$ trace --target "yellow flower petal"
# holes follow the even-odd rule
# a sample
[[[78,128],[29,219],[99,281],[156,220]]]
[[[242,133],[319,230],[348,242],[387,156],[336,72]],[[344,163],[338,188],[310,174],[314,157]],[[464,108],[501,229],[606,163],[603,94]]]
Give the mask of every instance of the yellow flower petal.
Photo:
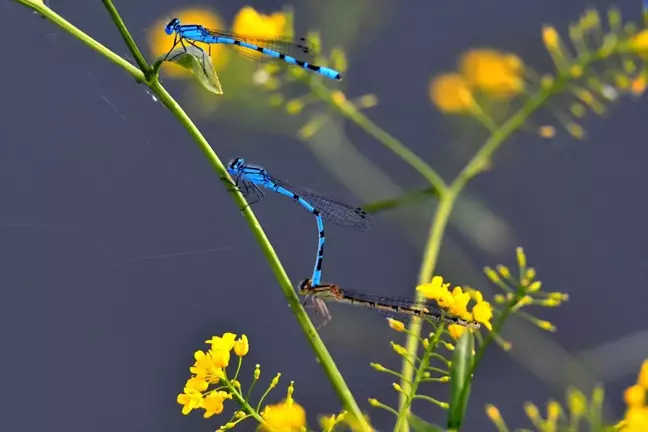
[[[474,320],[484,325],[489,331],[493,329],[490,321],[493,315],[491,306],[488,302],[484,301],[478,303],[473,307],[472,312]]]
[[[648,360],[645,360],[642,365],[638,378],[637,383],[639,385],[648,391]]]
[[[480,49],[469,51],[461,57],[459,69],[469,85],[485,92],[495,97],[502,98],[509,98],[514,96],[522,91],[524,86],[524,82],[522,78],[523,66],[522,60],[512,54],[504,53],[494,50]]]
[[[262,425],[261,429],[271,431],[294,432],[300,431],[305,427],[306,421],[306,414],[304,408],[295,402],[289,403],[284,401],[273,405],[267,405],[264,409],[261,415],[266,422],[267,426]]]
[[[624,393],[624,399],[626,404],[630,407],[640,407],[646,404],[646,390],[639,385],[635,385],[626,389]]]
[[[458,340],[462,336],[466,329],[466,327],[456,324],[450,324],[448,327],[448,331],[453,339]]]
[[[249,351],[249,344],[247,336],[243,334],[240,339],[235,342],[234,347],[234,352],[235,352],[237,356],[242,357],[246,355]]]
[[[232,28],[232,32],[256,38],[270,39],[280,37],[286,33],[286,28],[287,20],[285,14],[278,12],[268,15],[262,14],[258,12],[251,6],[244,6],[235,16]],[[263,55],[263,54],[240,47],[239,51],[246,56],[254,58]]]
[[[467,112],[475,103],[469,84],[461,75],[455,73],[451,74],[444,74],[434,77],[431,82],[429,88],[429,95],[433,103],[442,111],[448,113],[456,113]]]
[[[203,408],[205,409],[204,418],[208,418],[214,415],[220,414],[224,408],[224,399],[232,399],[232,395],[226,392],[222,391],[218,391],[209,393],[203,400]]]

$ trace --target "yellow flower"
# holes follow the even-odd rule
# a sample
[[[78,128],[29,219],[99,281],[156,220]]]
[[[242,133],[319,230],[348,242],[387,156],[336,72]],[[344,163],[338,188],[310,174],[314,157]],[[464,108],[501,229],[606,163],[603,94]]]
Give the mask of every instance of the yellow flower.
[[[232,32],[258,38],[270,39],[280,37],[286,32],[286,26],[287,22],[285,14],[280,12],[276,12],[270,15],[265,15],[258,12],[251,6],[245,6],[239,11],[234,19],[232,28]],[[257,52],[245,49],[240,49],[247,56],[253,58],[259,56],[263,55]]]
[[[426,298],[435,300],[439,301],[439,299],[445,298],[449,295],[452,296],[447,288],[451,285],[448,283],[444,284],[442,276],[434,276],[431,281],[432,282],[420,285],[415,289],[418,291]]]
[[[646,425],[648,425],[648,407],[636,407],[628,409],[625,416],[625,422],[624,426],[621,430],[624,432],[645,432],[647,429]]]
[[[271,431],[294,432],[302,430],[305,426],[306,422],[306,414],[304,408],[295,402],[289,403],[285,400],[277,404],[266,406],[261,414],[267,425],[262,425],[262,430]]]
[[[193,409],[196,409],[202,406],[202,394],[198,391],[194,389],[190,388],[185,388],[184,393],[177,395],[177,402],[183,406],[182,410],[182,414],[185,415],[189,414]]]
[[[545,45],[549,51],[558,51],[560,43],[560,38],[555,28],[551,26],[544,26],[542,32],[542,38]]]
[[[491,306],[487,301],[482,301],[477,303],[472,310],[473,319],[478,322],[484,325],[489,331],[493,329],[490,321],[493,315]]]
[[[466,329],[466,327],[456,324],[450,324],[448,327],[448,331],[453,339],[458,340],[463,334]]]
[[[190,372],[194,374],[197,377],[213,383],[219,382],[221,377],[223,377],[223,372],[222,367],[216,366],[210,353],[206,353],[200,350],[194,352],[195,364],[190,368]]]
[[[390,328],[398,332],[402,332],[405,331],[405,327],[404,323],[398,320],[390,318],[388,318],[388,323]]]
[[[463,319],[470,320],[472,317],[467,310],[467,306],[470,300],[470,293],[461,291],[463,290],[459,287],[455,287],[452,293],[452,296],[454,300],[448,308],[449,312]]]
[[[224,408],[223,404],[225,399],[232,399],[232,395],[226,392],[222,391],[218,391],[209,393],[203,400],[203,408],[205,409],[204,418],[208,418],[216,414],[220,414]]]
[[[199,392],[205,391],[207,389],[208,385],[207,381],[205,379],[197,377],[192,377],[186,382],[185,387],[185,388],[189,388],[195,390]]]
[[[646,390],[639,385],[635,385],[626,389],[624,393],[624,399],[626,404],[630,407],[640,407],[646,404]]]
[[[235,352],[237,356],[242,357],[246,355],[249,351],[249,346],[248,339],[246,335],[242,335],[241,338],[236,341],[234,345],[234,352]]]
[[[228,366],[230,358],[230,352],[234,346],[236,335],[228,332],[223,335],[222,337],[214,336],[209,340],[204,342],[211,344],[211,349],[209,350],[214,366],[218,368],[224,368]]]
[[[343,421],[347,413],[348,412],[344,411],[339,414],[333,414],[329,416],[326,416],[320,419],[320,425],[324,432],[330,432],[334,430],[335,426]]]
[[[635,51],[642,52],[645,54],[648,49],[648,30],[643,30],[635,35],[631,40],[631,46]]]
[[[504,421],[498,408],[491,404],[487,404],[485,408],[486,408],[486,412],[488,417],[498,426],[498,430],[508,430],[505,425]]]
[[[176,17],[180,19],[181,24],[200,24],[207,28],[221,30],[225,27],[221,18],[209,9],[201,8],[191,8],[173,12],[167,16],[157,21],[149,27],[148,35],[148,44],[151,54],[156,58],[166,55],[173,46],[174,35],[167,35],[164,30],[165,26],[169,23],[171,17]],[[214,65],[221,66],[227,63],[228,57],[227,49],[221,44],[215,44],[211,46],[211,57]],[[165,62],[164,66],[165,72],[168,76],[176,78],[190,76],[191,72],[182,67],[172,63]],[[196,44],[203,49],[207,55],[209,52],[209,46],[201,43]]]
[[[648,360],[645,360],[642,365],[638,378],[637,383],[639,385],[648,391]]]
[[[568,406],[570,411],[574,417],[578,417],[582,416],[585,412],[587,408],[587,400],[584,394],[580,390],[573,388],[568,388],[567,393],[567,400]]]
[[[506,99],[516,95],[523,90],[524,83],[522,77],[524,66],[521,60],[515,55],[503,53],[493,50],[482,49],[469,51],[460,58],[460,71],[470,86],[483,91],[495,97]]]
[[[475,104],[472,92],[468,82],[459,74],[454,73],[452,74],[444,74],[434,77],[431,82],[429,88],[429,95],[432,101],[441,111],[449,113],[459,113],[469,111]]]

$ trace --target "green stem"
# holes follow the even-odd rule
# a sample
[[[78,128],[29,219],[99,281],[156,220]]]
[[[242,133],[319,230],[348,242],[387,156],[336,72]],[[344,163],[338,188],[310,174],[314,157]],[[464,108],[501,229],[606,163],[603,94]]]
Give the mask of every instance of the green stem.
[[[243,214],[259,244],[277,279],[287,301],[331,383],[346,409],[357,418],[363,430],[371,430],[342,376],[303,307],[291,283],[272,246],[246,201],[239,191],[234,191],[232,194],[239,208],[243,208]],[[151,85],[151,88],[160,101],[164,103],[185,127],[210,163],[220,177],[231,180],[224,166],[206,140],[188,116],[160,83],[156,81]]]
[[[493,340],[495,334],[498,334],[506,320],[511,313],[512,307],[517,301],[520,298],[516,298],[515,300],[510,302],[493,326],[493,328],[480,346],[473,360],[470,371],[467,375],[468,377],[472,377],[480,360],[483,356],[486,348]],[[468,385],[464,385],[459,396],[458,400],[463,400],[464,395],[470,386]]]
[[[416,375],[406,390],[403,386],[403,392],[401,394],[404,400],[403,404],[399,406],[398,415],[398,419],[394,430],[397,431],[404,426],[407,428],[407,418],[409,414],[410,407],[416,395],[417,390],[423,378],[423,376],[429,364],[430,359],[446,326],[442,323],[437,327],[428,347],[425,351],[417,370]]]
[[[338,111],[353,122],[386,147],[392,151],[416,170],[438,191],[443,191],[446,187],[445,183],[438,173],[432,168],[426,162],[395,138],[386,132],[358,110],[343,109],[338,102],[336,102],[331,91],[323,84],[318,80],[312,79],[308,79],[308,84],[313,92],[323,100],[328,103]]]
[[[111,0],[103,0],[104,5],[108,11],[109,14],[117,27],[130,51],[139,67],[146,77],[148,78],[151,72],[151,68],[139,49],[129,32],[125,24]]]
[[[451,212],[456,199],[456,195],[445,193],[441,196],[433,221],[425,250],[424,257],[421,268],[419,272],[418,283],[423,284],[431,280],[438,256],[443,235]],[[405,345],[408,355],[415,355],[418,349],[419,339],[423,321],[418,317],[412,317],[408,331],[408,334]],[[406,394],[410,392],[409,382],[411,382],[414,372],[414,367],[407,362],[403,362],[401,374],[405,379],[400,383],[405,392],[399,395],[399,412],[402,412],[407,403],[407,399]],[[400,422],[400,431],[407,432],[409,429],[406,421]],[[422,301],[422,296],[417,292],[416,297],[418,301]]]
[[[260,415],[253,407],[249,405],[248,401],[244,399],[237,389],[230,383],[226,376],[223,380],[231,394],[236,398],[240,406],[261,425],[267,426],[266,422]]]
[[[234,191],[232,196],[238,208],[242,208],[243,215],[262,250],[298,322],[310,343],[327,376],[331,382],[338,396],[349,413],[356,417],[362,430],[369,432],[370,428],[344,380],[302,306],[289,279],[272,246],[240,191]],[[33,0],[15,0],[36,11],[44,17],[86,44],[125,70],[140,82],[146,82],[161,102],[169,109],[185,128],[196,143],[216,173],[230,185],[232,181],[224,166],[207,141],[192,121],[155,77],[147,81],[143,72],[77,28],[39,1]]]
[[[419,275],[419,285],[430,281],[437,261],[443,235],[446,226],[455,201],[467,183],[476,175],[481,172],[494,153],[509,136],[523,125],[531,114],[541,107],[548,98],[564,89],[566,85],[572,78],[569,74],[559,74],[552,85],[539,91],[536,95],[529,98],[522,108],[518,111],[494,133],[490,137],[460,172],[453,182],[444,190],[434,217],[429,237]],[[418,317],[414,317],[411,321],[407,340],[405,345],[409,355],[415,354],[418,348],[418,340],[423,322]],[[591,63],[602,60],[608,57],[610,53],[598,52],[594,54],[584,54],[575,64],[584,69]],[[406,390],[408,385],[407,381],[411,380],[414,370],[407,362],[403,362],[402,373],[404,380],[401,387]],[[407,402],[402,394],[399,398],[399,406],[401,410]],[[405,432],[409,430],[407,423],[402,421],[400,432]],[[418,300],[423,300],[418,292],[416,296]],[[493,337],[490,333],[487,342]],[[473,364],[473,370],[476,365],[476,360]],[[462,390],[467,390],[467,386]]]
[[[66,20],[41,2],[34,0],[14,0],[17,2],[37,12],[46,19],[55,24],[112,62],[121,67],[138,81],[143,81],[145,78],[144,73],[126,60],[103,45]]]

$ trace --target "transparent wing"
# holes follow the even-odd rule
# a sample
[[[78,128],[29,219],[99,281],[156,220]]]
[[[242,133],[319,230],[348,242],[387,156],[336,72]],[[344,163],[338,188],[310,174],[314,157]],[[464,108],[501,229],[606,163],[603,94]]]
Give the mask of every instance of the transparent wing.
[[[371,217],[360,207],[353,207],[338,201],[327,198],[310,190],[298,187],[286,181],[271,177],[272,181],[281,186],[300,196],[320,212],[322,218],[335,224],[361,231],[369,231],[371,223]]]
[[[463,325],[467,325],[474,328],[479,328],[479,324],[475,322],[471,322],[465,321],[448,313],[448,312],[441,308],[433,301],[419,301],[410,297],[395,297],[374,295],[346,289],[340,290],[349,298],[367,303],[374,303],[381,306],[410,309],[424,309],[427,311],[426,316],[440,319],[447,322],[456,323]],[[388,316],[393,314],[406,313],[395,309],[388,311],[384,310],[380,312]]]
[[[226,37],[245,42],[264,48],[270,49],[280,53],[299,58],[303,60],[311,60],[317,53],[314,44],[304,38],[296,40],[288,38],[265,38],[213,30],[206,30],[206,32],[212,36],[221,37]],[[266,62],[280,60],[280,59],[271,57],[252,50],[234,45],[226,45],[230,48],[234,50],[239,54],[253,59]]]
[[[424,308],[429,310],[433,314],[437,312],[440,314],[444,311],[433,301],[418,301],[414,298],[401,296],[383,296],[365,293],[342,288],[342,292],[347,296],[351,298],[367,302],[371,302],[382,305],[389,306],[409,308]]]

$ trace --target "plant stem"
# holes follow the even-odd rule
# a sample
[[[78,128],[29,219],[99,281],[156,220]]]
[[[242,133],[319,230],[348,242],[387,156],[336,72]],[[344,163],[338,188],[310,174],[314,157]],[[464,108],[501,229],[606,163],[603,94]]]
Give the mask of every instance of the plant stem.
[[[239,208],[243,208],[242,212],[274,273],[293,313],[310,343],[326,374],[346,409],[357,418],[363,430],[370,431],[369,427],[342,376],[303,307],[291,283],[272,246],[242,194],[237,190],[232,194]],[[154,93],[171,111],[185,127],[219,176],[231,180],[224,166],[206,140],[188,116],[157,80],[150,86]]]
[[[438,191],[442,191],[446,188],[446,184],[440,176],[433,168],[417,155],[399,141],[377,125],[357,109],[345,109],[345,106],[337,102],[328,88],[318,80],[309,78],[307,82],[313,93],[329,104],[339,112],[353,122],[386,147],[392,151],[411,166],[424,177],[433,188]]]
[[[111,0],[103,0],[104,5],[113,20],[124,40],[140,69],[148,79],[151,69],[128,30],[125,24]]]
[[[138,81],[143,81],[145,77],[142,71],[141,71],[126,60],[103,45],[66,20],[41,2],[26,0],[14,0],[17,2],[39,13],[45,18],[84,43],[112,62],[121,67]]]
[[[402,395],[404,401],[402,405],[399,406],[398,415],[398,419],[394,430],[397,431],[404,426],[407,428],[407,418],[409,414],[410,407],[414,399],[418,387],[429,364],[430,358],[445,328],[444,324],[440,323],[436,329],[435,333],[431,339],[428,347],[425,351],[423,356],[419,363],[416,375],[408,388],[404,388],[400,395]]]
[[[426,283],[431,279],[437,261],[443,233],[448,221],[454,203],[466,184],[484,168],[494,153],[508,137],[523,125],[531,114],[541,107],[547,99],[564,88],[571,78],[568,74],[559,74],[552,85],[542,89],[534,96],[530,97],[527,101],[507,122],[494,132],[460,172],[453,182],[444,190],[433,220],[428,243],[426,247],[423,260],[419,274],[419,284]],[[419,318],[413,317],[411,322],[405,347],[410,355],[414,355],[417,350],[422,323]],[[601,53],[587,54],[578,59],[577,64],[584,69],[588,64],[607,58]],[[402,373],[404,380],[402,384],[403,389],[408,390],[408,381],[412,380],[413,369],[407,362],[403,362]],[[406,402],[402,394],[399,398],[399,407],[402,409]],[[408,432],[408,425],[403,421],[400,431]],[[482,354],[482,350],[473,363],[473,370]],[[421,301],[421,297],[417,292],[416,298]],[[485,342],[490,341],[491,334]]]

